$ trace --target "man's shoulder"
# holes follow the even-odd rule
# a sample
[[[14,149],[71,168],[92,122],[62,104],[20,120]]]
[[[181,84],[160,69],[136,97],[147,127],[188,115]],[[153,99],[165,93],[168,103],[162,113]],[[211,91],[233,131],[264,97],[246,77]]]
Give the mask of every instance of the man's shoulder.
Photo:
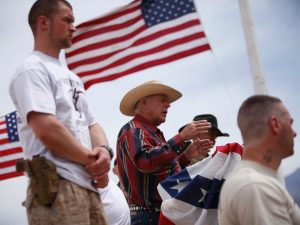
[[[119,138],[129,133],[135,131],[133,130],[142,129],[143,125],[139,122],[138,121],[130,120],[130,121],[123,125],[120,130],[118,136]]]
[[[277,186],[278,182],[275,178],[266,174],[260,172],[251,167],[244,166],[239,168],[235,171],[233,173],[226,181],[225,179],[224,188],[227,189],[231,189],[247,191],[252,192],[258,190],[256,189],[274,188],[274,186]]]
[[[15,82],[19,80],[22,82],[24,82],[19,79],[26,76],[31,72],[29,71],[37,70],[37,69],[39,66],[38,59],[35,58],[31,53],[20,63],[14,72],[14,73],[11,77],[10,82],[10,86],[15,83]]]
[[[20,63],[16,70],[15,75],[19,75],[24,73],[26,71],[34,70],[38,69],[42,69],[42,61],[40,57],[38,57],[38,55],[33,52],[32,52]]]

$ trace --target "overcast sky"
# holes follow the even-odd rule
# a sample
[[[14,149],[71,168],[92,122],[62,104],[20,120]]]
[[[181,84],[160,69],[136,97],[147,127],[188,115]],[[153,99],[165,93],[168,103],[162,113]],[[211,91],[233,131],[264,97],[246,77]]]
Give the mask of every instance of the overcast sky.
[[[128,90],[144,82],[155,79],[159,80],[175,88],[183,93],[183,97],[174,103],[169,110],[166,123],[160,126],[167,139],[171,138],[181,126],[191,121],[196,114],[211,113],[218,117],[219,127],[222,131],[230,134],[230,138],[220,138],[216,141],[218,146],[230,142],[238,142],[242,144],[241,137],[236,122],[237,111],[241,103],[248,97],[254,94],[254,89],[251,78],[240,14],[238,0],[196,0],[198,11],[211,47],[212,51],[202,53],[164,65],[153,68],[112,81],[94,85],[87,90],[89,101],[96,117],[105,130],[111,146],[115,148],[117,134],[122,125],[131,118],[120,114],[119,107],[120,100]],[[257,41],[264,73],[269,94],[281,98],[294,119],[294,129],[300,133],[300,106],[299,102],[300,86],[300,0],[249,0],[251,12],[256,32]],[[27,22],[28,12],[34,1],[30,0],[23,1],[17,0],[0,0],[0,44],[1,80],[0,84],[1,96],[0,115],[4,115],[15,110],[8,94],[9,81],[17,66],[33,48],[33,38]],[[0,182],[0,224],[19,225],[26,224],[25,208],[20,206],[25,197],[27,182],[25,176]],[[82,1],[70,0],[73,8],[77,24],[101,15],[130,2],[126,0],[88,0]],[[300,155],[300,144],[299,137],[295,137],[295,155],[284,160],[282,166],[282,174],[287,175],[299,167]]]

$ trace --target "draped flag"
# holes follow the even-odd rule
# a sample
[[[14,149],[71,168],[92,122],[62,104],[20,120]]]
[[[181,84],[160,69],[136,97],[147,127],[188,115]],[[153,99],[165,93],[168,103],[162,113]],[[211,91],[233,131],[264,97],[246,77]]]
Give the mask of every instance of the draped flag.
[[[104,16],[83,23],[77,26],[77,30],[74,34],[72,47],[66,50],[66,60],[69,68],[81,78],[84,84],[86,89],[93,84],[100,82],[108,81],[155,66],[171,62],[175,60],[205,51],[210,49],[201,24],[193,0],[136,0],[131,3],[112,12]]]
[[[159,183],[158,190],[163,201],[161,206],[160,225],[170,225],[174,224],[179,225],[218,225],[218,218],[217,211],[220,191],[224,181],[232,171],[236,164],[241,160],[241,156],[243,152],[243,147],[237,143],[231,143],[224,146],[217,146],[216,151],[213,155],[191,166],[187,167],[180,172]]]
[[[24,175],[24,172],[17,172],[15,167],[17,160],[24,158],[22,148],[20,144],[18,133],[17,124],[17,115],[15,111],[4,116],[0,117],[0,180],[11,178]]]

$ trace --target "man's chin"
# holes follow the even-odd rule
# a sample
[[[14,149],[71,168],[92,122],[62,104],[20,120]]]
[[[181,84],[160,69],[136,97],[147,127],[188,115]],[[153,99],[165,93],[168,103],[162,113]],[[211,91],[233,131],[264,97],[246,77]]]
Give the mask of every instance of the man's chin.
[[[283,158],[287,158],[293,155],[294,155],[294,149],[292,147],[291,151],[289,151],[289,154],[285,155],[287,156]]]
[[[164,123],[166,122],[166,118],[164,118],[159,122]]]
[[[62,43],[62,49],[66,49],[72,46],[72,42],[70,41],[66,41]]]
[[[166,119],[161,119],[159,120],[158,120],[154,122],[155,126],[158,126],[166,121]]]

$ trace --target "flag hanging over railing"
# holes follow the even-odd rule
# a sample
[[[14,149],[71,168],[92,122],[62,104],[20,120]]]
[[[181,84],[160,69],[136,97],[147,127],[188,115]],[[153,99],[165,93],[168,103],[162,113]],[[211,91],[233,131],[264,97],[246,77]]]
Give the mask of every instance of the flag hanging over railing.
[[[220,191],[224,181],[232,171],[236,164],[241,160],[241,156],[243,151],[243,147],[237,143],[231,143],[224,146],[217,146],[215,154],[185,169],[161,182],[158,187],[158,190],[163,201],[161,206],[160,225],[218,225],[218,216],[217,211]]]
[[[74,34],[72,47],[66,50],[66,60],[69,68],[81,78],[84,84],[86,89],[95,83],[108,81],[155,66],[171,62],[178,59],[202,52],[210,49],[197,12],[193,0],[136,0],[128,5],[118,9],[102,17],[97,18],[81,24],[77,26],[77,30]]]
[[[4,116],[0,116],[0,180],[2,180],[15,177],[24,175],[24,172],[17,172],[15,167],[17,160],[21,159],[24,157],[22,148],[20,144],[17,126],[17,116],[15,111]]]

